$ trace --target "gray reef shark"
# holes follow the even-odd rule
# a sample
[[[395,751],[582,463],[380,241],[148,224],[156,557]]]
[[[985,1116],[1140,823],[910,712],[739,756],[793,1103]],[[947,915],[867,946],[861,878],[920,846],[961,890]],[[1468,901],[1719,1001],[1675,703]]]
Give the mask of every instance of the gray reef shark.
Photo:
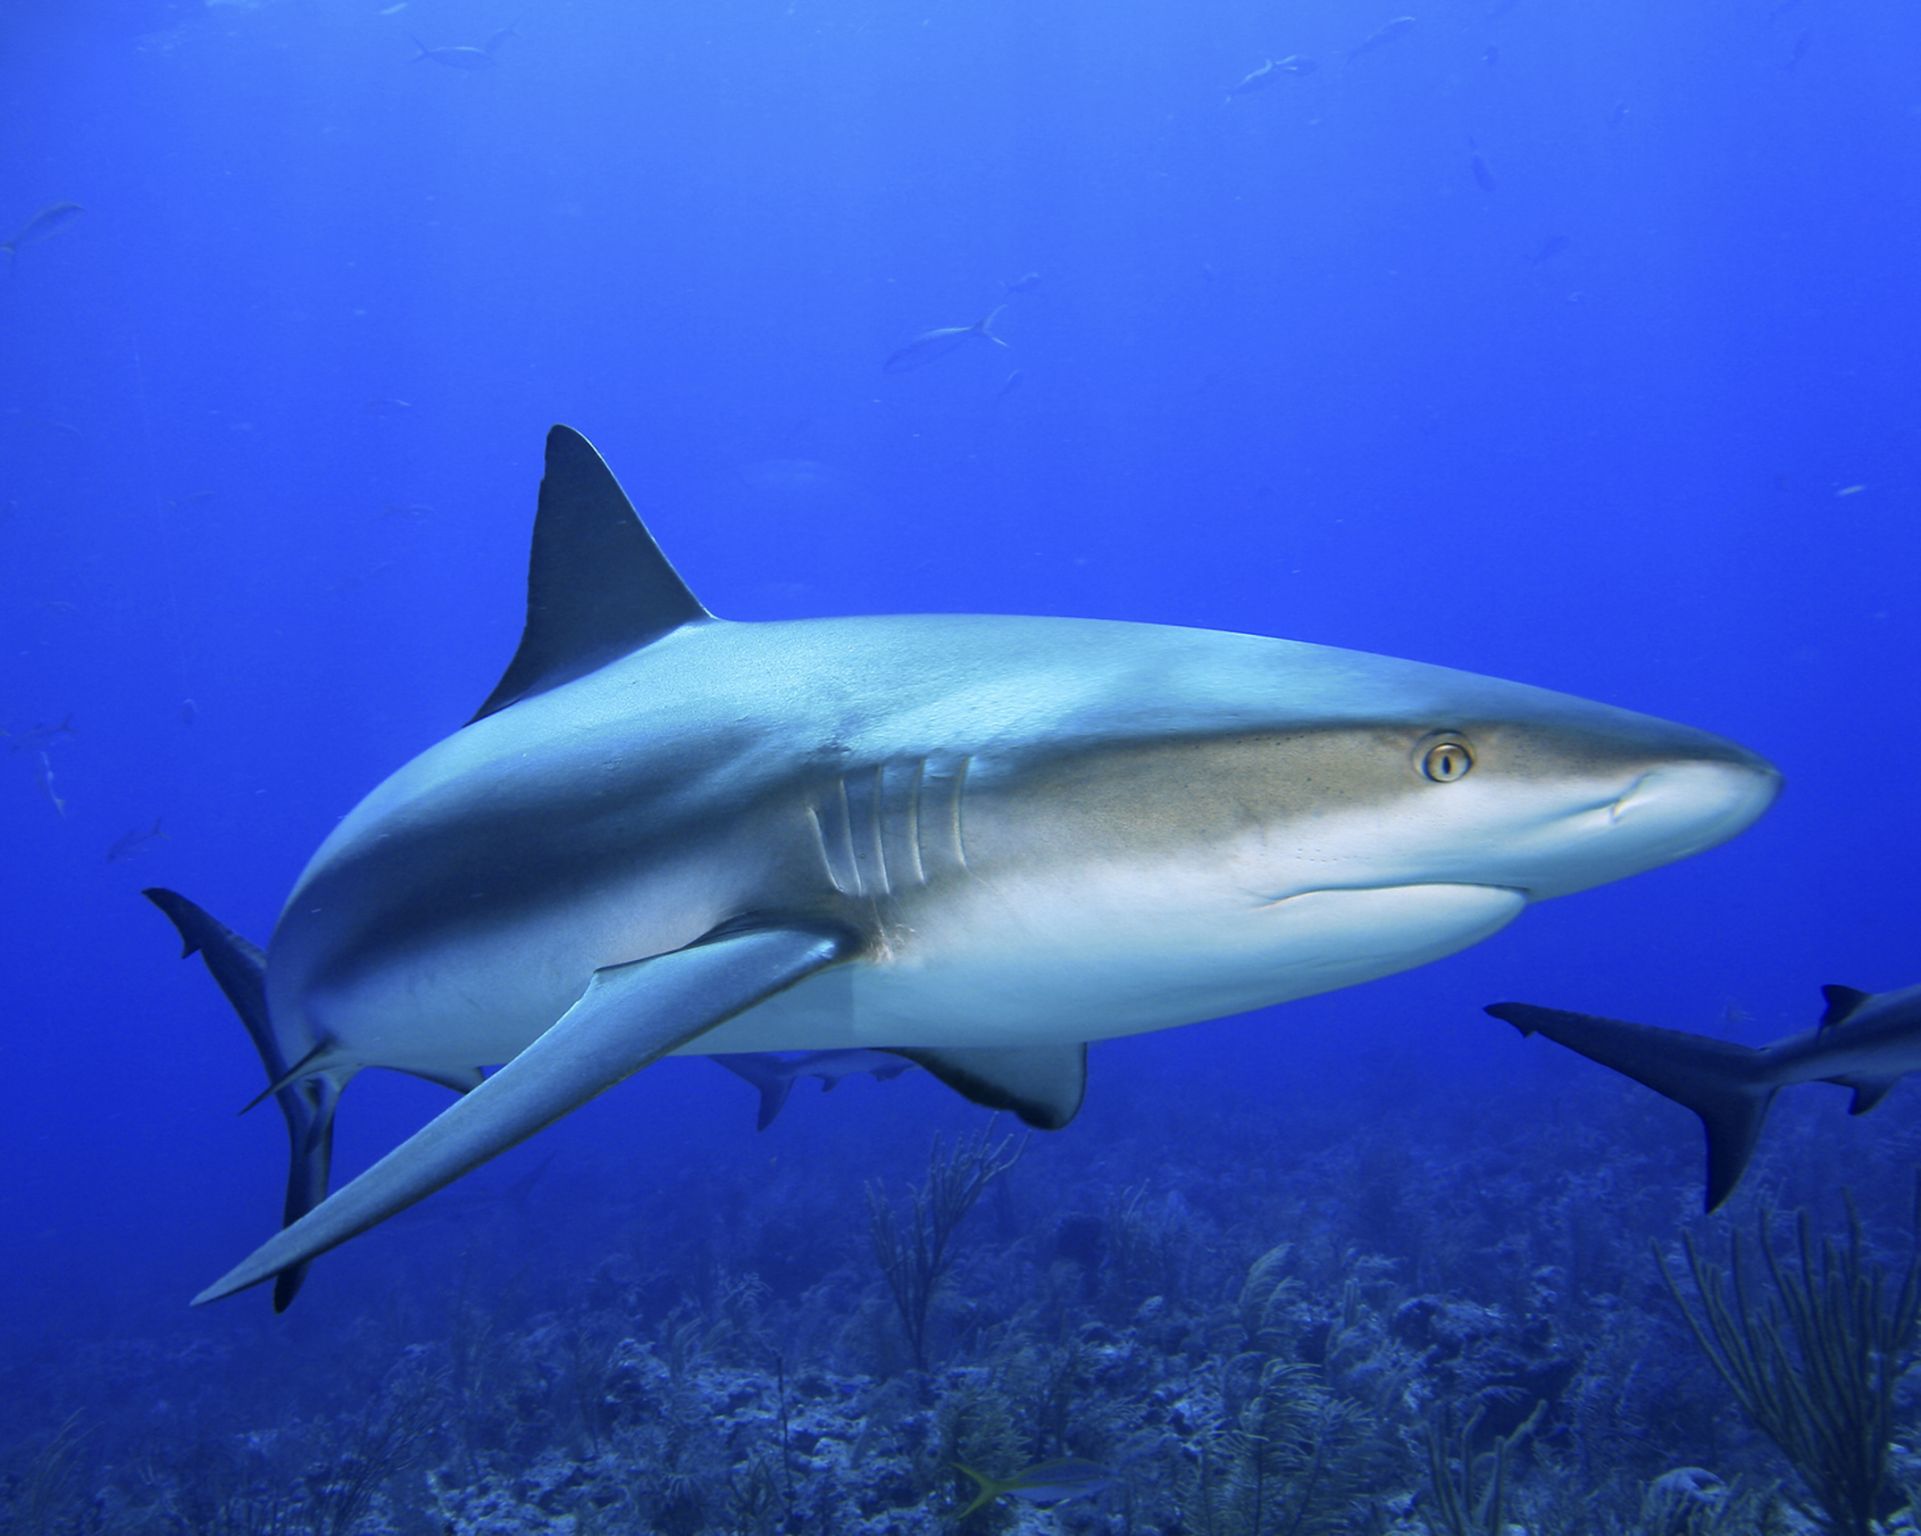
[[[526,628],[506,672],[473,719],[378,786],[326,839],[288,896],[266,957],[175,893],[150,892],[243,1015],[288,1120],[294,1154],[283,1230],[195,1298],[204,1303],[272,1278],[284,1307],[307,1264],[669,1054],[887,1047],[971,1098],[1047,1128],[1067,1124],[1083,1099],[1086,1042],[1227,1015],[1362,982],[1440,958],[1497,932],[1532,902],[1608,882],[1712,847],[1749,825],[1776,797],[1778,774],[1760,757],[1703,732],[1538,689],[1375,655],[1252,636],[1109,621],[944,615],[743,623],[714,619],[665,559],[595,450],[569,428],[550,433],[532,547]],[[334,1106],[351,1076],[375,1065],[443,1082],[463,1096],[364,1173],[324,1199]]]
[[[1815,1028],[1757,1048],[1665,1028],[1517,1003],[1490,1004],[1484,1011],[1529,1035],[1540,1034],[1695,1111],[1705,1127],[1708,1162],[1704,1209],[1714,1211],[1732,1194],[1747,1167],[1775,1094],[1784,1086],[1822,1081],[1852,1089],[1851,1114],[1860,1115],[1874,1108],[1904,1075],[1921,1069],[1921,985],[1876,995],[1832,984],[1822,989],[1827,1008]]]
[[[861,1048],[809,1052],[790,1057],[774,1053],[715,1054],[712,1059],[755,1087],[760,1095],[756,1129],[765,1130],[774,1122],[797,1080],[810,1077],[820,1081],[823,1092],[831,1091],[844,1077],[869,1075],[882,1082],[913,1068],[913,1061],[892,1053]]]

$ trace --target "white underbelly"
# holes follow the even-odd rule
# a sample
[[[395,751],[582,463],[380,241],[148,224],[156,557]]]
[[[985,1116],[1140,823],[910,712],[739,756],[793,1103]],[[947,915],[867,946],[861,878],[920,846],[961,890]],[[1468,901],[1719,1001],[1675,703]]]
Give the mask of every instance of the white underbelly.
[[[685,1048],[682,1054],[900,1046],[985,1047],[1108,1038],[1221,1017],[1363,982],[1443,957],[1489,936],[1510,922],[1527,903],[1523,893],[1496,887],[1434,884],[1381,889],[1317,891],[1177,925],[1108,922],[1085,928],[1066,944],[1060,931],[1010,925],[996,936],[964,931],[946,942],[824,972],[713,1030]]]

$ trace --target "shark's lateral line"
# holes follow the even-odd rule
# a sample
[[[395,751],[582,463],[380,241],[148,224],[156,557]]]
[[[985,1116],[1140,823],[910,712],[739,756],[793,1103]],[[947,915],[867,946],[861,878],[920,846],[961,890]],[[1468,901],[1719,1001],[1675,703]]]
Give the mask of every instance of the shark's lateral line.
[[[1670,1029],[1518,1003],[1491,1004],[1485,1011],[1528,1035],[1540,1034],[1691,1109],[1701,1118],[1707,1141],[1706,1211],[1714,1211],[1732,1194],[1747,1167],[1774,1096],[1782,1088],[1807,1081],[1831,1083],[1852,1089],[1851,1115],[1873,1110],[1903,1076],[1921,1069],[1921,985],[1877,995],[1832,984],[1822,989],[1826,1008],[1816,1027],[1759,1049]]]
[[[1441,957],[1498,931],[1531,901],[1580,890],[1707,849],[1749,825],[1777,793],[1766,762],[1714,736],[1561,695],[1412,662],[1246,635],[1069,619],[918,615],[748,624],[715,620],[667,563],[591,445],[563,426],[548,437],[521,646],[477,717],[373,790],[322,845],[288,897],[266,959],[178,895],[152,892],[247,1020],[294,1135],[287,1227],[196,1299],[205,1302],[277,1276],[282,1306],[305,1265],[668,1053],[890,1048],[972,1097],[1045,1127],[1063,1125],[1080,1106],[1087,1040],[1184,1024],[1353,984]],[[364,1174],[322,1201],[329,1127],[340,1087],[366,1065],[420,1073],[465,1095]]]

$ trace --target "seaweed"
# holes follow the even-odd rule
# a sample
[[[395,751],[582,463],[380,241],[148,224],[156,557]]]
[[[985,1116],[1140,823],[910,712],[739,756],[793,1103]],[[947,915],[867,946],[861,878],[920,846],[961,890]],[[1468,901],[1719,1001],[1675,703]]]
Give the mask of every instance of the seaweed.
[[[1699,1346],[1749,1419],[1774,1442],[1799,1475],[1831,1530],[1843,1536],[1870,1536],[1876,1520],[1897,1502],[1888,1484],[1896,1388],[1916,1362],[1921,1330],[1921,1184],[1918,1179],[1912,1212],[1910,1258],[1892,1293],[1886,1266],[1869,1259],[1855,1202],[1847,1196],[1847,1240],[1824,1239],[1816,1250],[1807,1211],[1796,1214],[1793,1263],[1784,1262],[1773,1240],[1769,1210],[1758,1216],[1757,1242],[1772,1290],[1757,1295],[1738,1233],[1731,1233],[1727,1268],[1705,1259],[1690,1233],[1685,1239],[1686,1257],[1699,1302],[1692,1306],[1657,1248],[1660,1272]]]
[[[972,1138],[962,1137],[947,1151],[938,1135],[933,1138],[926,1181],[912,1196],[905,1227],[899,1224],[879,1182],[870,1182],[866,1189],[873,1251],[889,1287],[917,1369],[925,1372],[928,1365],[928,1327],[932,1299],[953,1258],[951,1247],[954,1231],[990,1185],[1016,1165],[1026,1145],[1006,1136],[992,1142],[992,1120]]]

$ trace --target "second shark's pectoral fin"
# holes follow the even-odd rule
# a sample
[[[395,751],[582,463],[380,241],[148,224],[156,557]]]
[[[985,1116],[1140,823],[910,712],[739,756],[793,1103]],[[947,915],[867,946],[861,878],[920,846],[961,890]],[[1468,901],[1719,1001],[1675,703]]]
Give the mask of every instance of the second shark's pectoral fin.
[[[748,1008],[846,956],[852,943],[837,932],[799,927],[730,926],[682,950],[596,971],[579,1000],[537,1040],[380,1161],[286,1228],[195,1298],[196,1304],[216,1300],[307,1262],[404,1209],[538,1131],[637,1071]]]
[[[1026,1125],[1051,1131],[1066,1126],[1078,1112],[1085,1095],[1087,1046],[1083,1043],[1012,1048],[974,1048],[952,1049],[898,1048],[891,1052],[921,1067],[972,1102],[991,1108],[1012,1110]]]

